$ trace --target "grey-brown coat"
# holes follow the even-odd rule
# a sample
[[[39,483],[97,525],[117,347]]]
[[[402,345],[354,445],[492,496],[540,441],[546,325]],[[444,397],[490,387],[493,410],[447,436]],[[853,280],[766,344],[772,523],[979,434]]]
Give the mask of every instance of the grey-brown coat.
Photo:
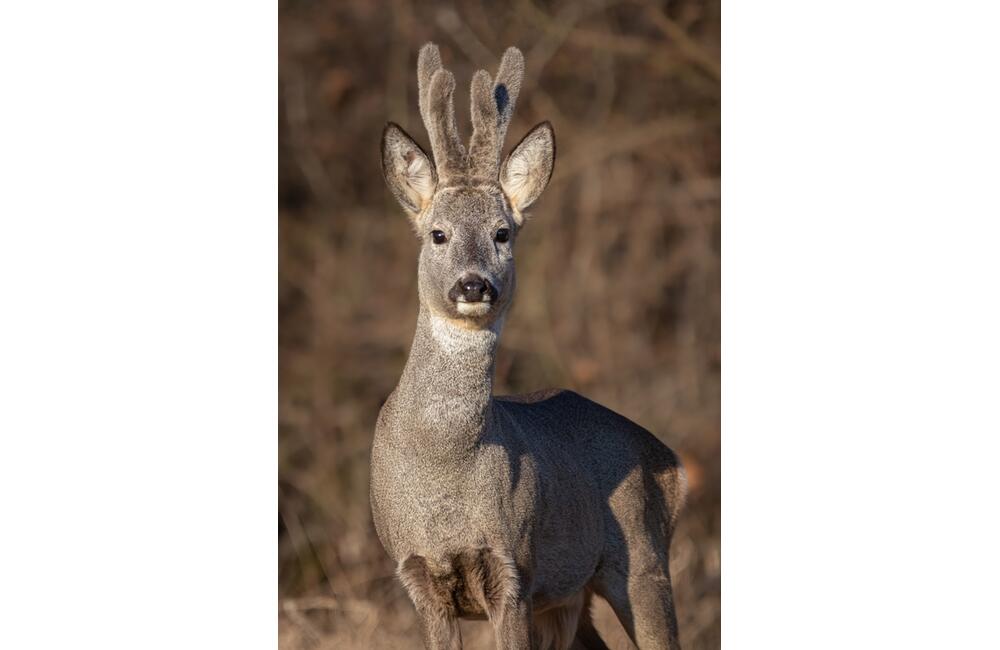
[[[495,397],[492,393],[493,365],[498,339],[515,285],[513,248],[528,206],[536,200],[551,176],[555,155],[554,133],[548,122],[536,126],[500,165],[500,152],[523,76],[523,56],[514,48],[507,49],[495,80],[481,70],[472,79],[473,136],[467,153],[455,126],[453,106],[454,77],[442,67],[438,48],[428,43],[417,60],[420,109],[430,137],[433,160],[398,126],[390,124],[383,135],[383,170],[390,189],[410,215],[422,243],[418,272],[420,310],[410,355],[398,385],[379,414],[372,454],[371,502],[377,532],[419,614],[427,648],[461,648],[458,617],[490,619],[500,649],[604,647],[590,624],[589,599],[593,592],[607,599],[638,648],[679,648],[668,564],[669,545],[685,495],[684,472],[675,454],[649,432],[625,418],[571,391],[555,390],[523,396]]]

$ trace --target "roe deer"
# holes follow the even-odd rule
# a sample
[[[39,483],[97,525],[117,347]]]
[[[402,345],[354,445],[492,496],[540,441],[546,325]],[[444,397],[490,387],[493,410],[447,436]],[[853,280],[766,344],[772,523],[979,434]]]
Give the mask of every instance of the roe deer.
[[[627,419],[569,390],[551,390],[523,396],[492,396],[496,346],[515,285],[513,250],[528,209],[547,185],[555,162],[554,132],[547,121],[534,127],[500,165],[503,143],[523,78],[523,56],[515,47],[505,51],[495,80],[481,69],[471,83],[473,133],[467,152],[456,128],[453,104],[454,76],[443,68],[437,46],[427,43],[418,56],[419,108],[431,142],[432,159],[397,124],[388,123],[382,137],[383,174],[391,191],[406,210],[422,243],[418,266],[419,314],[411,351],[400,380],[379,414],[372,451],[371,502],[376,530],[417,610],[427,648],[461,648],[458,618],[489,619],[499,649],[606,647],[591,625],[589,606],[592,593],[607,599],[634,643],[643,650],[679,647],[668,560],[669,545],[686,492],[686,478],[677,456],[649,432]]]

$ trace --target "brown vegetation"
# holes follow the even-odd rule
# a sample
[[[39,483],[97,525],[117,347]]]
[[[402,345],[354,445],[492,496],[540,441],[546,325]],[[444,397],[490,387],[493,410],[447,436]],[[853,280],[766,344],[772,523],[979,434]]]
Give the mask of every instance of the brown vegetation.
[[[403,367],[416,319],[416,241],[404,214],[385,189],[379,167],[379,140],[385,120],[395,120],[426,145],[416,105],[415,59],[420,44],[433,39],[459,82],[456,98],[460,128],[468,135],[467,87],[475,68],[495,70],[500,53],[511,44],[523,49],[528,69],[508,140],[508,150],[535,122],[551,119],[559,145],[555,174],[518,243],[518,293],[504,332],[497,364],[497,391],[506,394],[556,386],[571,387],[649,428],[683,456],[691,482],[690,501],[673,546],[673,571],[682,640],[687,649],[719,646],[719,41],[718,2],[632,0],[596,3],[467,3],[286,0],[280,4],[280,452],[279,572],[282,647],[420,648],[415,617],[372,528],[368,502],[368,458],[375,417]],[[486,623],[462,624],[467,647],[493,647]],[[603,604],[599,622],[621,648],[628,645]]]

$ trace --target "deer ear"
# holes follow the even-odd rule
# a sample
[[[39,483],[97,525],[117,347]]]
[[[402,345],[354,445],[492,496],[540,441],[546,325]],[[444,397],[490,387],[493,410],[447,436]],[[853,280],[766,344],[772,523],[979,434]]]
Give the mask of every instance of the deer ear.
[[[519,214],[535,202],[547,185],[553,172],[556,150],[554,132],[550,123],[546,121],[534,127],[511,152],[503,163],[499,177],[501,186],[515,209],[515,217],[519,222],[524,218]]]
[[[430,201],[434,193],[438,180],[433,162],[414,140],[397,124],[390,122],[385,127],[382,138],[382,171],[387,185],[401,205],[413,216],[418,215]]]

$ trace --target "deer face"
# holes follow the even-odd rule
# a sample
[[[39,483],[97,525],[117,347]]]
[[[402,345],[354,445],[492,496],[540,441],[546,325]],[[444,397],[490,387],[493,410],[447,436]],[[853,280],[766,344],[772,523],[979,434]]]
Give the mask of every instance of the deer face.
[[[487,324],[496,318],[510,302],[514,286],[514,268],[513,247],[517,226],[508,201],[499,189],[487,186],[480,188],[462,186],[440,190],[435,194],[428,212],[419,222],[425,232],[421,233],[422,246],[419,264],[419,289],[422,302],[435,312],[456,319],[470,319]]]
[[[382,137],[382,166],[387,185],[410,216],[413,227],[422,243],[419,262],[418,281],[421,302],[436,314],[474,328],[490,326],[509,306],[514,288],[513,244],[524,221],[524,211],[536,200],[549,181],[554,166],[555,142],[551,125],[546,121],[533,128],[500,165],[500,151],[523,75],[523,58],[513,47],[505,53],[495,82],[482,70],[472,80],[473,134],[467,154],[455,127],[452,100],[455,79],[442,67],[436,45],[422,47],[418,64],[421,111],[430,136],[434,158],[429,157],[402,128],[390,122]]]

